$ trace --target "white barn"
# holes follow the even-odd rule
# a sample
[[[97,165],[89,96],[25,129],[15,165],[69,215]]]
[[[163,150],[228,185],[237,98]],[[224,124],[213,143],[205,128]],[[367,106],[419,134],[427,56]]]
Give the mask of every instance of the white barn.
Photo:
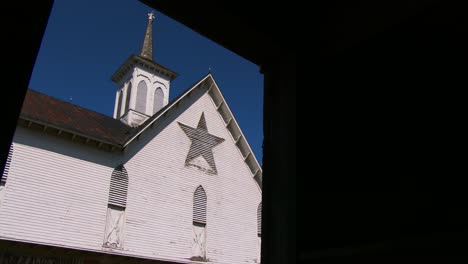
[[[262,170],[211,74],[206,75],[169,103],[170,82],[178,75],[153,61],[152,48],[152,13],[150,15],[141,55],[131,55],[111,78],[117,85],[114,116],[109,117],[51,97],[33,90],[27,92],[0,185],[0,263],[59,263],[64,264],[139,263],[207,263],[240,264],[260,262],[260,226]]]

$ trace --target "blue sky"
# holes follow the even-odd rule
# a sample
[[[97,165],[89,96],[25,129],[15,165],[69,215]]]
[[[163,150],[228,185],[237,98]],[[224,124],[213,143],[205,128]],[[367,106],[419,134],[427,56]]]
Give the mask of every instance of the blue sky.
[[[147,12],[154,11],[156,18],[153,24],[153,55],[156,62],[177,72],[179,76],[171,82],[170,99],[176,97],[211,70],[229,106],[260,163],[262,163],[262,147],[263,131],[262,127],[263,95],[263,77],[259,72],[259,67],[155,10],[136,0],[98,0],[85,0],[79,1],[55,0],[48,24],[30,81],[30,88],[86,108],[111,116],[113,112],[116,86],[110,79],[111,76],[130,54],[140,54],[147,23]]]

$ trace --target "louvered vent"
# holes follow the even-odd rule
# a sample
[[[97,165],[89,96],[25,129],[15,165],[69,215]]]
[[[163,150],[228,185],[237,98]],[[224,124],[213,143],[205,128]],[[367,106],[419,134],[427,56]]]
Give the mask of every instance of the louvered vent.
[[[136,105],[135,110],[141,113],[146,114],[146,110],[147,92],[147,83],[146,85],[145,81],[140,81],[138,85],[137,90]]]
[[[123,165],[120,165],[116,168],[115,168],[112,174],[109,195],[109,204],[121,207],[126,207],[127,194],[128,188],[128,177],[127,172]]]
[[[11,144],[9,150],[9,151],[5,165],[2,177],[0,181],[0,185],[5,185],[7,180],[11,164],[12,154],[13,156],[13,144]]]
[[[125,106],[124,110],[125,108],[124,115],[129,110],[131,97],[132,89],[132,84],[131,81],[128,85],[126,96]]]
[[[257,229],[258,235],[261,235],[261,227],[262,211],[262,203],[260,203],[257,210]]]
[[[197,223],[206,224],[206,205],[207,201],[206,194],[202,186],[198,186],[194,194],[194,198],[193,217],[193,222]]]
[[[121,114],[121,110],[122,102],[123,93],[121,89],[118,93],[118,101],[117,105],[116,118],[120,118]]]
[[[160,110],[162,107],[163,109],[164,98],[164,94],[161,88],[158,87],[155,91],[154,94],[153,112],[153,114]]]

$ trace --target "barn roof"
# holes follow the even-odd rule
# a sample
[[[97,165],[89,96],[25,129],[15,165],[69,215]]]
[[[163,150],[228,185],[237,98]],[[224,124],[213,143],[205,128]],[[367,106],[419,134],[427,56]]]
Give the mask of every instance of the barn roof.
[[[92,138],[93,139],[114,145],[121,145],[133,134],[136,129],[125,125],[120,121],[105,115],[52,97],[34,90],[28,89],[27,93],[25,97],[20,115],[20,119],[24,119],[28,121],[37,122],[41,124]]]

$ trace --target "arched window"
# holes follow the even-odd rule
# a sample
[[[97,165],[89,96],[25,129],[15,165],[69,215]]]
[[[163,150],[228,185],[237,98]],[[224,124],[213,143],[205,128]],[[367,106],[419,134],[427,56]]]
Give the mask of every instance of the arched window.
[[[154,94],[153,112],[153,114],[160,110],[163,106],[164,98],[164,94],[161,88],[158,87],[155,91]]]
[[[121,115],[121,113],[122,99],[123,93],[121,89],[118,93],[118,98],[117,107],[116,118],[119,118]]]
[[[0,203],[1,203],[5,194],[5,187],[8,177],[10,171],[11,163],[13,152],[13,142],[10,146],[7,158],[4,169],[3,174],[1,177],[0,182]]]
[[[107,215],[105,231],[105,236],[103,245],[104,247],[119,248],[123,248],[123,234],[125,222],[125,210],[127,205],[128,179],[128,175],[126,170],[123,165],[119,165],[114,170],[111,176],[108,203]]]
[[[146,82],[144,81],[140,81],[138,85],[137,90],[136,105],[135,110],[141,113],[142,113],[146,114],[147,88]]]
[[[129,109],[131,96],[132,87],[132,83],[130,81],[128,85],[127,92],[125,106],[125,112],[126,114]]]
[[[206,214],[207,210],[206,209],[207,199],[206,194],[202,186],[198,186],[195,191],[193,199],[193,231],[192,260],[206,260]]]
[[[261,228],[262,210],[262,203],[260,202],[257,209],[257,263],[260,263],[261,259]]]

